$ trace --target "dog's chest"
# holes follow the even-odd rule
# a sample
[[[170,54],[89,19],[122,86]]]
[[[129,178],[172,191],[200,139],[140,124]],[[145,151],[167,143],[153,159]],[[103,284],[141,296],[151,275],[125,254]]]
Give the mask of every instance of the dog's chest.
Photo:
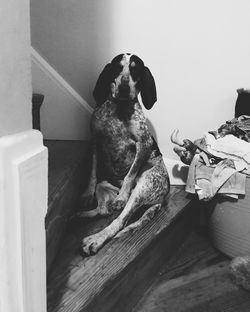
[[[104,104],[95,110],[92,120],[92,128],[95,134],[98,159],[102,159],[102,166],[97,169],[102,172],[104,176],[111,176],[118,179],[123,179],[134,160],[136,151],[136,140],[131,131],[129,121],[120,120],[117,116],[115,106],[111,103]]]
[[[117,109],[116,105],[111,102],[105,103],[94,112],[92,120],[92,126],[95,132],[96,136],[101,138],[105,141],[113,141],[113,142],[117,141],[122,143],[122,141],[133,140],[132,136],[131,127],[131,121],[126,119],[120,119],[117,114]]]

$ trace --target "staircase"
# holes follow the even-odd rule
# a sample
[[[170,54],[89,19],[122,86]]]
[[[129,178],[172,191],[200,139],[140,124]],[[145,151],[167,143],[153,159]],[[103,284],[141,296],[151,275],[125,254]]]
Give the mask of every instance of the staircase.
[[[90,171],[90,158],[89,143],[85,141],[44,141],[49,150],[49,206],[46,219],[48,276],[47,281],[47,312],[54,312],[149,312],[207,311],[244,312],[249,311],[250,303],[250,294],[237,287],[231,279],[228,270],[229,259],[211,246],[208,236],[198,229],[199,213],[197,201],[186,193],[183,187],[172,186],[164,207],[146,224],[132,231],[123,231],[104,246],[96,255],[89,257],[81,257],[79,249],[82,238],[100,230],[111,222],[117,215],[104,218],[87,219],[76,219],[71,217],[79,207],[79,196],[86,184]]]
[[[87,220],[71,219],[64,234],[59,236],[64,237],[59,246],[59,251],[55,258],[55,249],[51,246],[56,244],[53,240],[55,234],[56,239],[61,225],[64,230],[68,212],[66,208],[64,217],[59,217],[58,225],[56,226],[57,221],[51,221],[52,208],[49,208],[46,225],[52,224],[47,229],[47,234],[50,233],[47,242],[48,262],[50,267],[47,284],[48,306],[48,312],[104,311],[130,311],[149,287],[163,264],[170,260],[174,252],[190,232],[195,221],[196,209],[191,197],[187,195],[182,187],[172,187],[167,199],[167,203],[153,219],[134,231],[124,231],[109,242],[94,256],[88,257],[82,257],[79,252],[80,243],[82,238],[100,230],[114,219],[115,215],[110,217]],[[60,198],[66,192],[57,193],[56,197],[60,202]],[[51,226],[55,223],[54,230]]]
[[[250,298],[249,294],[234,284],[229,275],[228,266],[230,260],[212,247],[207,236],[195,230],[199,222],[199,204],[194,197],[190,196],[184,191],[184,187],[172,186],[165,205],[152,220],[136,229],[129,231],[124,230],[104,246],[95,256],[87,257],[81,257],[79,250],[81,240],[85,237],[99,231],[112,222],[117,214],[109,217],[86,220],[74,219],[74,213],[79,207],[79,197],[87,183],[91,168],[90,151],[89,141],[45,140],[44,144],[49,148],[49,186],[48,209],[45,222],[47,246],[47,312],[56,312],[171,312],[209,312],[219,311],[230,312],[246,312],[250,310]],[[40,130],[40,110],[44,97],[40,94],[33,94],[32,100],[33,128]],[[78,96],[73,95],[72,99],[79,104]],[[80,105],[74,105],[78,113]],[[81,119],[78,124],[86,125]]]

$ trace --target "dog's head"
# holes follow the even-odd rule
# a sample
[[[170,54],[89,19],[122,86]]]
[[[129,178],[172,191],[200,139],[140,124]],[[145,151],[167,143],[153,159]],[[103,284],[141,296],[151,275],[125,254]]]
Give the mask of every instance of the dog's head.
[[[127,53],[128,54],[121,54],[117,56],[108,64],[104,68],[97,81],[93,94],[96,101],[97,105],[101,105],[110,96],[119,101],[132,101],[137,98],[140,91],[142,100],[145,107],[149,109],[153,106],[157,99],[156,94],[156,88],[153,76],[148,68],[144,64],[142,60],[138,56]]]

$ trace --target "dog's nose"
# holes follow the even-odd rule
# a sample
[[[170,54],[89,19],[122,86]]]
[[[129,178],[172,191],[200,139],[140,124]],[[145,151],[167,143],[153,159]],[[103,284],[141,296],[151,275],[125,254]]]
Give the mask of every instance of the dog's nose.
[[[129,75],[125,74],[127,75],[123,75],[121,78],[121,82],[124,83],[128,83],[129,81]]]

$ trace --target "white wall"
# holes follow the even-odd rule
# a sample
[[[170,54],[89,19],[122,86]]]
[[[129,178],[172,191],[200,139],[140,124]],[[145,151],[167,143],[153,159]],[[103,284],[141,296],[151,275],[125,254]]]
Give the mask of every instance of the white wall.
[[[70,0],[31,0],[31,37],[32,45],[50,65],[56,69],[65,79],[90,105],[94,106],[94,101],[92,96],[93,84],[95,83],[96,77],[106,61],[113,54],[112,47],[113,30],[112,15],[113,15],[112,4],[113,0],[86,0],[82,1]]]
[[[30,34],[29,11],[29,0],[18,1],[6,1],[1,4],[0,15],[0,35],[1,39],[0,54],[0,136],[8,135],[32,128],[31,101],[31,85],[29,49],[26,48],[30,46]]]
[[[184,137],[194,139],[200,137],[205,131],[215,129],[222,122],[233,117],[237,87],[250,87],[250,42],[249,38],[250,22],[250,2],[246,0],[233,1],[223,0],[218,1],[214,0],[206,1],[195,0],[185,1],[176,0],[158,1],[127,0],[127,1],[114,1],[115,23],[114,45],[113,50],[115,55],[121,51],[131,51],[142,57],[150,68],[155,77],[158,90],[158,102],[152,110],[146,114],[155,128],[161,149],[169,157],[176,157],[172,151],[172,145],[169,139],[171,132],[174,128],[179,128]]]
[[[154,75],[158,91],[158,102],[155,106],[147,115],[153,126],[161,149],[166,156],[177,158],[172,151],[172,145],[169,139],[170,135],[174,128],[179,128],[184,137],[194,139],[200,137],[205,131],[217,128],[222,122],[233,117],[236,95],[236,89],[240,87],[249,87],[250,79],[249,63],[250,47],[249,33],[250,25],[250,0],[222,0],[218,1],[184,0],[101,0],[72,1],[64,0],[31,0],[32,41],[35,47],[71,84],[89,103],[93,104],[92,91],[96,80],[103,66],[117,54],[123,52],[135,53],[143,59]]]

